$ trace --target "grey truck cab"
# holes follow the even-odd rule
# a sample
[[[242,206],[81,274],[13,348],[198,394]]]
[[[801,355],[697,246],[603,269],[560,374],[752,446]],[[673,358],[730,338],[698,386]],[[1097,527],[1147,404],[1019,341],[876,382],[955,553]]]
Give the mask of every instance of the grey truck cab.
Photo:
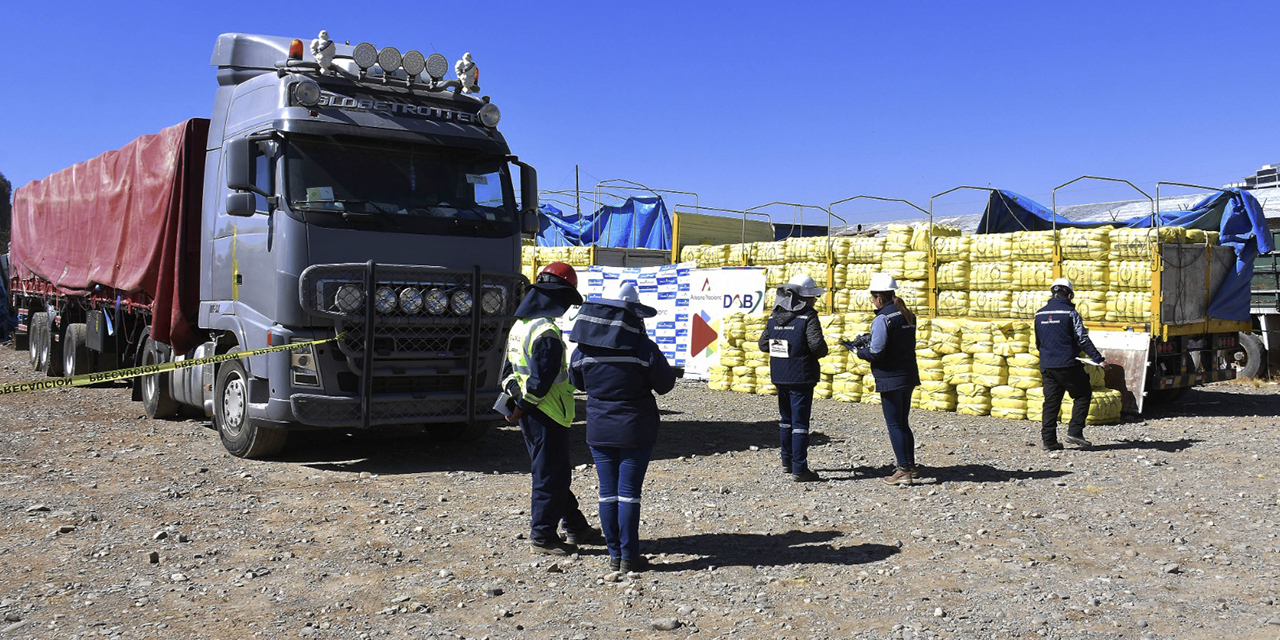
[[[457,428],[494,421],[504,343],[524,284],[519,263],[521,232],[537,204],[535,171],[512,156],[497,126],[500,113],[488,99],[473,97],[474,71],[461,80],[443,80],[449,64],[442,56],[317,41],[324,53],[312,55],[299,39],[226,33],[218,38],[212,59],[219,80],[207,143],[201,237],[199,326],[211,337],[188,358],[338,337],[330,342],[174,371],[142,388],[166,407],[180,403],[202,408],[213,420],[228,451],[254,458],[279,451],[288,429],[430,424]],[[512,166],[520,168],[521,202],[513,189]]]

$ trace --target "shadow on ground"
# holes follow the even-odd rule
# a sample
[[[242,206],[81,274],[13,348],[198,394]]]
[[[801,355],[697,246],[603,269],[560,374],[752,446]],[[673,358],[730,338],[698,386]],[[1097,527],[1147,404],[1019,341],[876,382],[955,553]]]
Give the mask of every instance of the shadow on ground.
[[[1135,440],[1124,440],[1112,443],[1099,444],[1095,443],[1089,450],[1097,451],[1120,450],[1155,450],[1168,453],[1176,453],[1189,448],[1193,445],[1203,441],[1199,439],[1181,439],[1169,441],[1151,440],[1147,441]]]
[[[709,533],[661,538],[645,544],[644,551],[697,556],[690,559],[654,565],[654,571],[682,571],[731,566],[780,566],[794,564],[823,564],[856,565],[881,561],[900,552],[899,547],[869,543],[838,547],[831,542],[846,535],[839,531],[794,531],[772,534],[744,533]]]
[[[1218,384],[1192,388],[1178,400],[1167,403],[1153,403],[1145,407],[1142,418],[1147,419],[1186,417],[1194,418],[1272,416],[1280,415],[1280,394],[1272,393],[1248,393],[1244,382]]]

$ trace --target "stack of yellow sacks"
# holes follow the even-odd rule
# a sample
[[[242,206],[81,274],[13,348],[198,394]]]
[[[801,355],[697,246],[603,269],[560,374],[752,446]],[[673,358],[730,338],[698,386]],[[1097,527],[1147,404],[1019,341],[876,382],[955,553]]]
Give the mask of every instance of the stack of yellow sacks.
[[[970,243],[969,305],[968,316],[976,318],[1008,318],[1011,314],[1013,271],[1013,234],[979,234],[972,236]]]
[[[1119,391],[1106,388],[1103,369],[1099,367],[1085,366],[1086,371],[1089,375],[1092,391],[1086,425],[1101,425],[1118,423],[1121,415],[1122,398]],[[1044,400],[1043,387],[1037,386],[1026,390],[1026,420],[1039,421],[1042,417]],[[1059,415],[1060,422],[1069,422],[1073,406],[1072,398],[1067,393],[1063,399]]]
[[[881,237],[847,237],[835,239],[832,244],[833,276],[831,287],[833,294],[833,313],[865,312],[872,309],[868,288],[872,274],[881,270],[881,259],[887,239]]]

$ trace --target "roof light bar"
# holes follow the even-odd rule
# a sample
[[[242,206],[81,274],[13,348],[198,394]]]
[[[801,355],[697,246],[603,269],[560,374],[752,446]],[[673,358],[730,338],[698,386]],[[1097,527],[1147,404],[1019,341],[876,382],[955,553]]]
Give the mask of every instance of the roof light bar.
[[[412,50],[404,54],[401,64],[406,73],[412,78],[416,77],[424,71],[425,67],[425,58],[421,53],[415,50]]]
[[[378,52],[377,57],[378,64],[386,74],[390,74],[400,68],[402,59],[401,53],[394,47],[389,46],[383,48]]]
[[[352,58],[355,63],[362,71],[366,71],[374,66],[378,59],[378,53],[376,48],[371,43],[359,43],[354,49],[352,53]]]
[[[447,58],[441,54],[434,53],[426,58],[426,72],[431,79],[438,82],[444,78],[450,67]]]

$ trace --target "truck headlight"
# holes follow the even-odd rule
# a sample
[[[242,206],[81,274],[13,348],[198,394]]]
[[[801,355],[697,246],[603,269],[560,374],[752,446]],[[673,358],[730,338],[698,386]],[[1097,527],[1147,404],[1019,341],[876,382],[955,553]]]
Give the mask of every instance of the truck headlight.
[[[492,315],[500,313],[503,309],[505,305],[505,290],[494,288],[490,288],[485,290],[482,296],[482,310],[485,314]]]
[[[423,297],[420,291],[413,287],[407,287],[399,293],[399,303],[401,310],[410,315],[415,315],[421,312],[423,307]]]
[[[349,314],[358,312],[364,307],[364,293],[358,285],[352,284],[343,284],[337,289],[334,304],[340,312]]]
[[[482,124],[490,128],[495,128],[498,124],[501,117],[500,111],[496,105],[488,103],[481,108],[478,114]]]
[[[424,305],[428,313],[432,315],[441,315],[445,313],[448,308],[449,302],[448,294],[440,288],[433,288],[424,295]]]
[[[451,309],[454,314],[459,316],[468,315],[472,309],[473,300],[470,292],[465,289],[458,289],[451,294],[449,304]]]
[[[394,311],[396,308],[398,300],[394,291],[389,286],[382,286],[377,289],[375,295],[374,305],[377,312],[383,314],[388,314]]]
[[[292,95],[295,103],[301,106],[309,108],[316,106],[319,102],[321,94],[320,86],[312,80],[304,78],[295,83],[292,88]]]

